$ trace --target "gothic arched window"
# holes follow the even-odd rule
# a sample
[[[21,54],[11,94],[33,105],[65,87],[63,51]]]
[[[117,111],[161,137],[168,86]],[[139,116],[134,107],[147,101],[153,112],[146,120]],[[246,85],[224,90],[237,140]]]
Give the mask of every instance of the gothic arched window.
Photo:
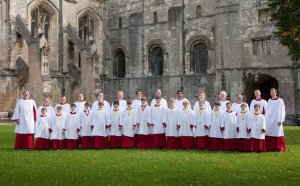
[[[123,50],[119,50],[115,55],[114,66],[114,77],[121,78],[125,78],[126,70],[126,65],[125,54]]]
[[[49,34],[50,15],[49,14],[44,8],[39,6],[33,12],[32,10],[31,29],[31,34],[35,37],[36,37],[40,34],[44,34],[45,39],[48,40]]]
[[[164,64],[164,60],[163,51],[161,47],[157,46],[150,51],[150,69],[150,70],[153,76],[163,76],[163,72],[164,70],[163,68]]]
[[[203,43],[197,43],[192,47],[191,54],[191,71],[195,73],[196,74],[207,73],[208,57],[208,52],[207,45]]]
[[[92,16],[86,15],[79,19],[79,36],[87,45],[90,41],[90,40],[95,38],[94,35],[94,22],[91,17]]]

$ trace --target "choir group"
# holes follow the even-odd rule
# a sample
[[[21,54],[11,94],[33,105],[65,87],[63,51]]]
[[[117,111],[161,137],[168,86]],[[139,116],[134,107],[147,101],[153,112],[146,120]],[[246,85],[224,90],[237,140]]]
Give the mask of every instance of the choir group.
[[[188,99],[184,98],[182,90],[177,92],[177,98],[171,98],[168,105],[167,101],[162,98],[160,89],[156,91],[156,96],[149,105],[146,97],[142,95],[141,89],[137,91],[135,100],[124,100],[122,91],[118,92],[117,98],[111,105],[105,100],[103,94],[99,92],[98,99],[91,105],[84,101],[83,94],[79,95],[78,101],[70,105],[66,102],[66,98],[62,97],[60,103],[53,108],[49,104],[49,100],[45,98],[45,104],[36,109],[35,102],[29,98],[29,91],[24,91],[23,98],[18,101],[12,118],[17,121],[16,130],[16,138],[15,149],[27,148],[60,150],[61,149],[79,149],[130,148],[141,148],[194,149],[218,151],[239,151],[246,152],[285,151],[283,124],[285,117],[285,108],[283,100],[277,96],[277,90],[273,88],[270,92],[272,98],[267,102],[260,97],[260,91],[255,89],[254,93],[256,98],[251,102],[250,107],[244,102],[242,96],[238,95],[234,104],[226,99],[227,95],[225,91],[220,92],[219,99],[211,106],[209,102],[205,100],[205,92],[199,92],[199,99],[192,108]],[[33,145],[33,136],[35,140]]]

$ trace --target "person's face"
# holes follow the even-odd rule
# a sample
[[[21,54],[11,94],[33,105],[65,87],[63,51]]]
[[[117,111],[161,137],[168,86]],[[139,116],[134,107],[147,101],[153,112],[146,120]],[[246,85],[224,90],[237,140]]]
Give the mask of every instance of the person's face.
[[[119,105],[116,104],[113,106],[115,110],[117,110],[119,106]]]
[[[137,99],[141,99],[142,95],[142,92],[140,91],[138,91],[136,95]]]
[[[123,93],[122,92],[118,92],[117,96],[119,100],[122,100],[123,98]]]
[[[85,106],[85,110],[90,110],[90,106]]]
[[[147,101],[145,100],[143,100],[141,101],[143,105],[146,105]]]
[[[214,106],[216,110],[219,110],[220,108],[220,106],[218,105],[216,105]]]
[[[198,97],[200,102],[206,101],[205,100],[205,93],[200,93]]]
[[[241,105],[241,110],[243,111],[247,111],[246,110],[247,107],[243,105],[242,107]]]
[[[99,104],[99,108],[102,109],[104,108],[104,104]]]
[[[62,109],[57,109],[57,112],[58,114],[62,113]]]
[[[156,102],[158,104],[160,104],[161,103],[161,99],[157,99]]]
[[[184,108],[188,108],[189,104],[188,102],[183,102],[183,104]]]
[[[76,111],[76,107],[74,106],[72,106],[71,109],[72,112],[75,112]]]
[[[175,103],[172,99],[170,102],[170,107],[174,107]]]
[[[50,102],[48,98],[45,98],[44,101],[45,105],[49,105]]]
[[[161,91],[159,90],[157,90],[155,95],[157,96],[155,97],[161,97]]]
[[[260,91],[254,91],[254,94],[256,98],[260,98],[261,94]]]
[[[45,109],[42,110],[42,115],[46,115],[47,114],[47,110]]]
[[[231,110],[232,108],[233,107],[229,104],[227,105],[226,106],[227,110]]]
[[[101,101],[104,99],[104,95],[101,93],[99,94],[98,95],[98,100]]]
[[[199,102],[200,109],[201,108],[205,107],[204,106],[204,103],[203,102]]]
[[[270,92],[270,93],[273,98],[277,96],[277,93],[273,88]]]
[[[79,94],[78,99],[79,101],[83,101],[84,99],[84,98],[83,94]]]
[[[219,98],[220,98],[221,101],[225,101],[226,99],[226,95],[224,94],[220,94]]]
[[[25,99],[29,99],[30,95],[31,94],[27,91],[26,90],[23,94],[23,98]]]
[[[64,104],[66,103],[66,97],[62,97],[61,99],[61,103]]]
[[[259,112],[260,111],[260,107],[259,106],[255,106],[255,108],[254,106],[255,112]]]
[[[130,109],[132,108],[132,104],[127,104],[127,108]]]
[[[236,98],[237,103],[241,103],[243,101],[243,97],[240,95],[239,94]]]
[[[177,96],[179,99],[183,98],[183,92],[179,92],[178,91]]]

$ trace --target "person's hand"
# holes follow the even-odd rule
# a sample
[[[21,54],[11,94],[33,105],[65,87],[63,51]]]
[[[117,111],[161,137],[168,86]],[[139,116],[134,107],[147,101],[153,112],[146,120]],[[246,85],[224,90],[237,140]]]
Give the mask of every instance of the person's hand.
[[[247,129],[247,132],[250,133],[251,133],[251,129]]]
[[[20,124],[20,120],[18,120],[20,119],[16,120],[16,124],[19,125]]]
[[[262,133],[265,133],[266,132],[265,129],[262,129]]]
[[[204,126],[206,130],[210,128],[206,125]]]
[[[163,123],[163,127],[166,128],[167,126],[167,124],[165,123]]]
[[[278,122],[278,126],[281,126],[282,124],[282,122]]]
[[[191,131],[194,127],[191,123],[190,126]]]
[[[220,127],[221,132],[223,132],[225,129],[225,127]]]

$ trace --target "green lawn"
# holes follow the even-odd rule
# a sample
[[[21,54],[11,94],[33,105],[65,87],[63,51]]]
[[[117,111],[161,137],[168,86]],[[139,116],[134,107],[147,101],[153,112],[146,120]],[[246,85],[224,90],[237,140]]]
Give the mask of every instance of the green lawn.
[[[285,153],[242,153],[234,152],[230,153],[189,150],[108,150],[44,151],[37,151],[15,150],[12,148],[14,143],[14,126],[0,126],[0,185],[159,185],[255,185],[300,185],[300,127],[285,127],[287,150]]]

